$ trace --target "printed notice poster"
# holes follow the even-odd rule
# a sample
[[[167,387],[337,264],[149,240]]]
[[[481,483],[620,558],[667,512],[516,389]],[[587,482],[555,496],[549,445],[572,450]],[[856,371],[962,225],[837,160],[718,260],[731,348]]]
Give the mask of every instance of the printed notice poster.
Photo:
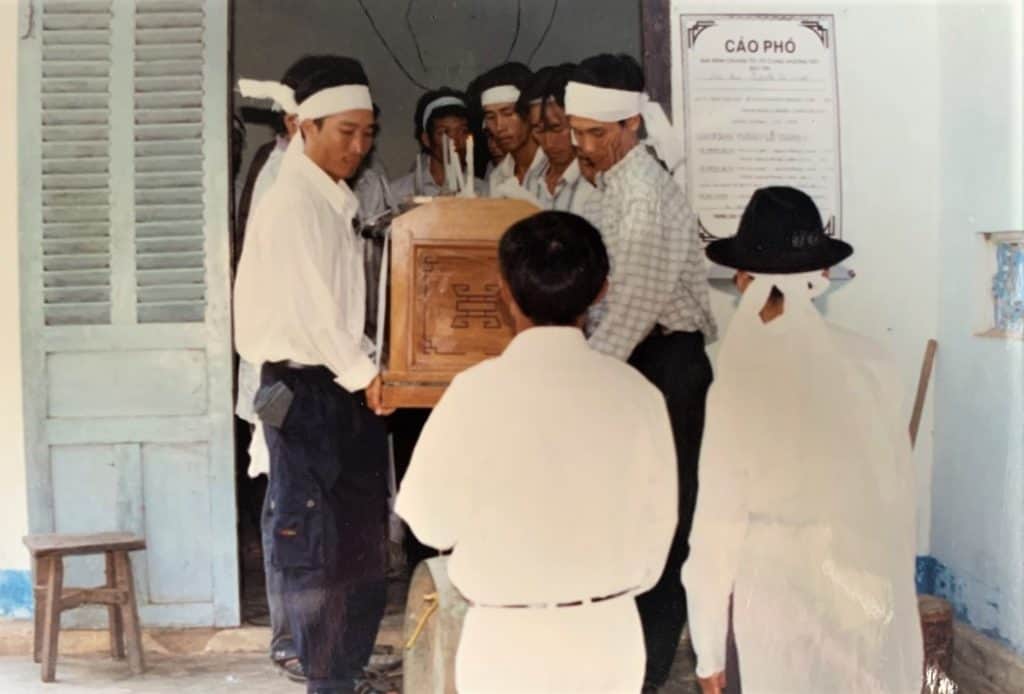
[[[839,131],[833,22],[832,16],[806,15],[682,15],[683,99],[687,155],[688,199],[697,216],[703,241],[734,235],[744,208],[756,188],[772,185],[788,185],[804,190],[816,201],[829,235],[840,236],[841,198]]]

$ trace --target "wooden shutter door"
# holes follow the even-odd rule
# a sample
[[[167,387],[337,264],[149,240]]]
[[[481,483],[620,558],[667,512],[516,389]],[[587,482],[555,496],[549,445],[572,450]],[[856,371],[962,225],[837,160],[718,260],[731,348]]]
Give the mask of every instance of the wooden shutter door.
[[[21,173],[20,252],[30,523],[32,532],[133,531],[147,536],[148,550],[133,556],[142,618],[149,625],[234,625],[239,621],[232,429],[228,238],[228,215],[227,2],[218,0],[32,0],[30,21],[19,50],[19,168]],[[99,559],[85,558],[68,563],[68,583],[98,583],[103,572]],[[100,624],[106,612],[81,610],[67,614],[71,623]]]

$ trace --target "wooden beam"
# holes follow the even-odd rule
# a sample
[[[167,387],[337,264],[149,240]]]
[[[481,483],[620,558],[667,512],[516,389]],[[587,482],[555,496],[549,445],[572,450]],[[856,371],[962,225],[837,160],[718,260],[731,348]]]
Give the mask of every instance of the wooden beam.
[[[93,604],[110,605],[118,605],[128,600],[127,591],[117,588],[107,588],[74,589],[66,589],[61,597],[60,606],[61,611],[72,609],[85,605]]]
[[[912,448],[915,446],[926,398],[937,349],[937,341],[931,338],[927,343],[918,383],[909,430]]]
[[[667,116],[672,120],[671,77],[671,45],[670,0],[641,0],[642,43],[643,63],[647,90],[651,99],[661,104]]]

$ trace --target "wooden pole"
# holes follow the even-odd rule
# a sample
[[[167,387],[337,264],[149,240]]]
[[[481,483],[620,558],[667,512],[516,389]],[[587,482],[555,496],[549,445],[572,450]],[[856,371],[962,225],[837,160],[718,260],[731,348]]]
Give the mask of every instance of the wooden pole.
[[[937,341],[931,338],[927,343],[919,379],[909,430],[912,448],[915,446],[931,375],[937,349]]]

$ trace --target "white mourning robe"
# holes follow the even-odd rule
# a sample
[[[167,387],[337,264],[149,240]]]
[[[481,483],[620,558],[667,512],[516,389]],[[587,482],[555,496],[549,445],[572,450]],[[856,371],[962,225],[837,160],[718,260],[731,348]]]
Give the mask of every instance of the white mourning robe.
[[[335,182],[304,154],[302,138],[294,137],[282,161],[280,174],[252,212],[236,281],[234,298],[236,342],[239,355],[254,364],[289,360],[307,365],[326,365],[335,375],[335,380],[348,391],[364,389],[378,372],[368,354],[373,347],[364,336],[365,292],[362,239],[354,233],[351,222],[358,209],[357,199],[344,181]]]
[[[588,347],[582,332],[574,328],[534,327],[519,334],[501,355],[457,375],[427,422],[398,495],[395,509],[422,542],[438,548],[454,548],[448,565],[452,583],[474,604],[467,613],[456,661],[456,684],[461,694],[480,692],[589,692],[639,692],[646,658],[634,596],[651,588],[662,571],[677,519],[675,448],[662,395],[635,370]],[[539,606],[610,595],[622,591],[624,596],[574,608]],[[502,605],[538,605],[532,608],[509,608]]]
[[[815,694],[828,693],[919,694],[921,687],[922,647],[914,579],[915,545],[914,481],[908,434],[901,413],[901,376],[883,350],[871,340],[826,324],[801,289],[823,278],[814,273],[787,278],[758,277],[744,295],[723,342],[709,396],[699,472],[698,500],[690,542],[691,552],[683,570],[698,674],[705,677],[724,669],[729,594],[734,593],[733,621],[744,694]],[[785,313],[764,325],[757,314],[774,280],[785,283]]]

